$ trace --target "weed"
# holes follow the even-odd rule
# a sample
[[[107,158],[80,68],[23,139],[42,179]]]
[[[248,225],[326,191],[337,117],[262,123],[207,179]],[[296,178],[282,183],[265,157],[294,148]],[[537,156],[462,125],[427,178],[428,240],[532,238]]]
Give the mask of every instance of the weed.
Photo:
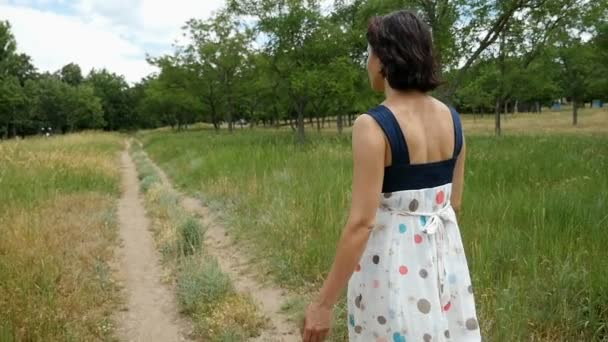
[[[184,312],[189,313],[196,312],[199,306],[203,306],[210,305],[214,302],[220,301],[233,290],[230,280],[221,270],[216,261],[212,260],[199,260],[188,258],[180,265],[180,269],[177,278],[177,295]]]

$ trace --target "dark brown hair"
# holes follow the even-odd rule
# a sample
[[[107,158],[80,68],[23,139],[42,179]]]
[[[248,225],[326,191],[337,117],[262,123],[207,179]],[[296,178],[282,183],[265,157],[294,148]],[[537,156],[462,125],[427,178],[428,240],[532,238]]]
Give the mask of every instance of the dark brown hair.
[[[433,43],[430,28],[420,18],[410,11],[399,11],[387,15],[374,17],[370,19],[367,35],[367,39],[373,51],[379,58],[382,64],[381,72],[392,88],[399,90],[406,90],[415,89],[425,92],[433,90],[441,84],[433,51]]]

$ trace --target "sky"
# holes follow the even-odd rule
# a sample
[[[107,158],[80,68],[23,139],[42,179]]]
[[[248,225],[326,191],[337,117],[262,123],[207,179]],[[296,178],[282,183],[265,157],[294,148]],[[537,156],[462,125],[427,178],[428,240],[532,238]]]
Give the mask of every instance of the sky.
[[[17,42],[18,50],[32,57],[34,65],[41,71],[55,71],[72,62],[80,65],[85,75],[93,68],[106,68],[110,71],[124,76],[128,82],[133,83],[157,70],[145,61],[146,54],[156,56],[173,52],[172,44],[181,37],[181,28],[187,20],[194,17],[204,19],[223,6],[224,0],[32,0],[0,0],[0,20],[9,20]]]

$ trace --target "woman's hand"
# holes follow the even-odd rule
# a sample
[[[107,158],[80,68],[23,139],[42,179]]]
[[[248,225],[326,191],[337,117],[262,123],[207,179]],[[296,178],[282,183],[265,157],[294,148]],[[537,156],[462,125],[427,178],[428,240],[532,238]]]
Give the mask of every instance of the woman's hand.
[[[333,309],[321,305],[313,302],[309,306],[306,312],[303,329],[303,342],[323,342],[331,330],[333,317]]]

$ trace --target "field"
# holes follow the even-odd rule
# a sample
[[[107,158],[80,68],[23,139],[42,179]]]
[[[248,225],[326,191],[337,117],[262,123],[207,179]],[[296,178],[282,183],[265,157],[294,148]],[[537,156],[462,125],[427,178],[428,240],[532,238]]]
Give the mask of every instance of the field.
[[[568,112],[538,115],[520,114],[504,121],[504,136],[497,138],[492,136],[492,118],[464,119],[469,149],[464,205],[461,221],[463,237],[475,287],[478,309],[484,337],[491,341],[600,341],[608,338],[608,255],[605,251],[608,240],[605,228],[608,223],[608,120],[608,113],[603,110],[586,111],[580,114],[581,128],[570,128]],[[180,190],[197,196],[221,213],[232,234],[244,244],[254,246],[260,278],[270,275],[279,283],[304,294],[317,287],[331,264],[336,242],[345,221],[350,198],[351,163],[350,140],[347,134],[339,136],[332,132],[310,133],[306,147],[295,147],[293,135],[285,130],[241,130],[232,135],[201,129],[183,133],[160,130],[140,134],[145,150],[166,172]],[[344,317],[336,323],[344,326]]]
[[[113,326],[110,315],[116,302],[116,288],[112,279],[109,264],[112,254],[112,247],[116,242],[115,201],[118,196],[120,175],[116,156],[122,145],[119,135],[103,134],[80,134],[50,139],[35,138],[16,142],[2,142],[0,146],[0,341],[83,341],[112,340]]]

